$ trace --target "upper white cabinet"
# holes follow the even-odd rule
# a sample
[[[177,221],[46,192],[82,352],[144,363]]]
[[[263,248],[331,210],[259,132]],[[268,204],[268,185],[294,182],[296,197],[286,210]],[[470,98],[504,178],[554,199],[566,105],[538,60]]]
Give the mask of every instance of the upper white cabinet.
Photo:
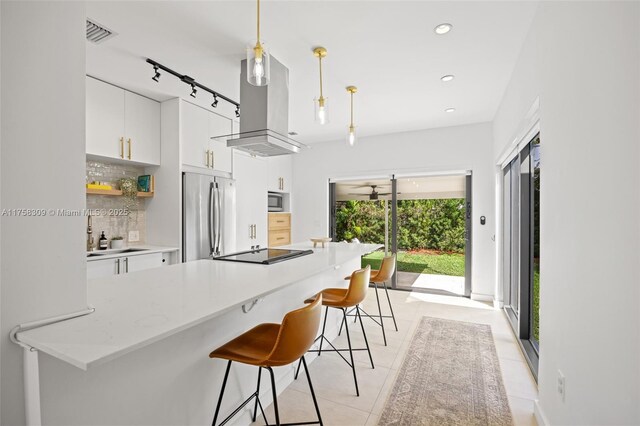
[[[292,155],[282,155],[280,156],[270,157],[267,159],[268,165],[268,191],[277,192],[290,193],[292,186]]]
[[[214,137],[231,134],[231,120],[188,102],[182,101],[181,121],[182,159],[183,164],[190,166],[231,173],[232,169],[232,149],[226,147],[226,140],[211,140]]]
[[[137,163],[155,165],[160,165],[160,103],[87,76],[86,99],[86,154],[107,158],[131,161]]]
[[[236,214],[237,233],[236,246],[239,251],[248,250],[253,246],[267,247],[268,237],[267,212],[267,186],[266,182],[267,168],[267,163],[265,159],[257,157],[252,157],[244,153],[236,151],[233,153],[234,169],[234,178],[236,182]]]

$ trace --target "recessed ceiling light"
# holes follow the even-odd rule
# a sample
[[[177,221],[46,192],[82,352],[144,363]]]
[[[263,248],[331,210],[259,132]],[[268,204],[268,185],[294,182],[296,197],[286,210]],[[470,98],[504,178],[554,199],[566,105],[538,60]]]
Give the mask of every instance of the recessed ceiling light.
[[[455,77],[454,75],[446,75],[440,78],[444,82],[448,82],[452,81]]]
[[[444,112],[451,113],[456,111],[456,109],[454,108],[448,108],[444,110],[446,111]]]
[[[452,29],[452,25],[448,23],[443,23],[439,25],[437,25],[434,29],[435,33],[439,35],[443,35],[447,33]]]

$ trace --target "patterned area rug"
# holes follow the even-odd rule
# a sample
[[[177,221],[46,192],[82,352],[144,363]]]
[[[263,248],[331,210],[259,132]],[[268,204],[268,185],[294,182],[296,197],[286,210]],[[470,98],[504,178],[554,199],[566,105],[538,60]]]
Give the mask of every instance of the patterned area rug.
[[[424,317],[418,326],[379,421],[379,425],[507,425],[512,426],[513,422],[501,374],[490,326],[486,325]]]

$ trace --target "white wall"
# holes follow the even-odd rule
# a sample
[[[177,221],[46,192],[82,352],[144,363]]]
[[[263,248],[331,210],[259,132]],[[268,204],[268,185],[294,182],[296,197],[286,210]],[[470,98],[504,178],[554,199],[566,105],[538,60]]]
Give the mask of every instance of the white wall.
[[[490,123],[480,124],[361,138],[355,147],[349,149],[343,141],[314,144],[311,148],[293,157],[294,185],[293,194],[292,237],[294,241],[304,241],[311,237],[328,235],[328,182],[330,178],[361,176],[379,176],[385,173],[398,173],[473,170],[473,221],[472,292],[474,297],[493,299],[495,282],[494,264],[495,260],[493,235],[494,229],[494,200],[492,156],[493,137]],[[487,225],[481,226],[478,219],[483,215],[487,217]]]
[[[83,209],[85,205],[84,185],[85,161],[85,19],[84,4],[79,2],[70,3],[1,2],[1,109],[2,117],[0,162],[1,208]],[[21,349],[11,343],[8,338],[9,330],[17,324],[75,311],[86,307],[86,285],[84,229],[87,225],[83,217],[3,217],[0,222],[2,227],[0,278],[1,322],[0,334],[1,356],[1,424],[16,425],[24,422],[24,412]]]
[[[515,134],[520,121],[536,96],[540,97],[542,160],[541,205],[541,348],[539,372],[539,409],[550,424],[640,424],[640,376],[640,276],[638,270],[640,247],[639,141],[640,135],[640,4],[632,2],[542,2],[512,81],[494,123],[496,156]],[[562,401],[556,390],[557,370],[566,376],[566,399]]]

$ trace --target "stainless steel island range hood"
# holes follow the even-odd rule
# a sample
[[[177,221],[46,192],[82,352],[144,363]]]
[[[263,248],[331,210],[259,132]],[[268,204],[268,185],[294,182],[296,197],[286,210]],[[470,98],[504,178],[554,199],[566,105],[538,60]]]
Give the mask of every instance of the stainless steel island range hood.
[[[248,83],[246,77],[246,60],[242,61],[240,82],[240,100],[241,108],[240,133],[226,136],[227,146],[247,152],[254,155],[265,157],[292,154],[297,153],[307,146],[288,137],[289,93],[289,72],[287,68],[272,56],[270,60],[270,83],[266,86],[254,86]]]

